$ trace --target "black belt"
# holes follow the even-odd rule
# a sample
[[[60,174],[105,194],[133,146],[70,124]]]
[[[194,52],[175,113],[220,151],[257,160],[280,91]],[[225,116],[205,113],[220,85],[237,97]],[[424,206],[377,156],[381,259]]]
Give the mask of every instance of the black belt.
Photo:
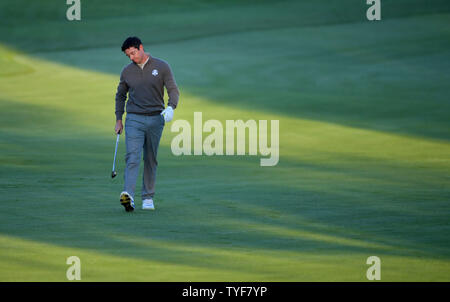
[[[143,112],[145,113],[130,112],[130,113],[135,114],[141,115],[150,116],[160,115],[162,111],[160,110],[161,111],[156,111],[148,113]]]

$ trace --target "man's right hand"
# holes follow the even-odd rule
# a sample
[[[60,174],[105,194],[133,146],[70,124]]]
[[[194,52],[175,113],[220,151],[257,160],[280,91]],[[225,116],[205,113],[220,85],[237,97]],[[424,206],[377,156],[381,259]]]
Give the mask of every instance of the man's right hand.
[[[117,134],[121,134],[123,130],[123,127],[122,120],[117,120],[115,128],[115,133]]]

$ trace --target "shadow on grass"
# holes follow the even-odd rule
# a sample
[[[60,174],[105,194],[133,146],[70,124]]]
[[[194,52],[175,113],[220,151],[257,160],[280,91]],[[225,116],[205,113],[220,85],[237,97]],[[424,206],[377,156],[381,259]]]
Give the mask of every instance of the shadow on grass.
[[[149,51],[170,62],[181,89],[193,95],[201,95],[213,102],[246,109],[263,111],[389,132],[428,137],[449,140],[447,115],[449,103],[445,101],[449,93],[446,83],[446,66],[442,64],[448,57],[448,40],[443,26],[439,26],[439,19],[445,24],[449,6],[446,1],[436,0],[426,5],[418,1],[399,1],[387,4],[382,23],[373,24],[365,20],[366,5],[362,3],[335,1],[323,4],[312,1],[286,1],[282,3],[204,3],[172,3],[170,14],[184,19],[170,18],[160,21],[170,29],[154,32],[153,19],[142,15],[142,8],[134,18],[121,18],[124,9],[119,1],[110,4],[107,8],[97,3],[86,6],[87,20],[98,16],[98,23],[80,23],[78,27],[68,22],[61,22],[61,26],[69,33],[58,39],[49,37],[59,34],[60,27],[38,31],[34,27],[50,25],[59,11],[64,18],[64,7],[47,3],[47,7],[17,4],[7,6],[10,11],[26,9],[28,17],[43,18],[39,24],[27,29],[38,34],[44,33],[48,43],[43,43],[29,32],[27,39],[18,39],[11,35],[4,35],[4,41],[22,51],[28,50],[23,44],[47,49],[48,45],[61,51],[32,53],[36,57],[80,68],[117,75],[127,62],[119,47],[123,37],[110,27],[120,29],[123,36],[130,28],[130,23],[139,16],[145,30],[137,32],[149,38]],[[396,17],[443,13],[435,18],[437,23],[430,23],[433,18],[405,19],[396,23]],[[197,7],[192,16],[185,13],[185,5]],[[152,4],[156,11],[166,11],[168,7]],[[360,22],[356,25],[346,26],[344,22]],[[115,18],[106,18],[107,12],[114,13]],[[118,46],[113,48],[100,48],[114,43]],[[196,17],[208,23],[197,24]],[[194,31],[197,25],[202,33]],[[10,22],[17,22],[16,18],[11,18]],[[191,40],[185,40],[187,32]],[[126,8],[128,14],[134,9]],[[423,73],[427,69],[435,72]],[[36,10],[42,11],[35,17]],[[416,26],[424,29],[415,31]],[[324,26],[331,22],[334,26]],[[301,32],[295,29],[306,29]]]
[[[122,188],[124,148],[122,144],[118,157],[118,177],[112,181],[110,177],[114,140],[92,131],[87,136],[83,131],[75,132],[76,124],[59,125],[53,118],[61,113],[48,110],[43,116],[48,118],[47,127],[59,126],[57,134],[32,128],[33,121],[36,108],[30,105],[22,105],[1,118],[4,123],[14,120],[25,122],[17,128],[24,131],[3,131],[0,141],[3,147],[0,155],[8,157],[0,175],[2,196],[7,196],[0,215],[0,233],[31,240],[127,257],[177,264],[187,264],[198,267],[229,269],[239,272],[249,269],[233,261],[234,256],[252,259],[251,254],[270,253],[311,253],[319,255],[342,254],[369,254],[419,257],[450,258],[447,237],[448,206],[440,202],[448,197],[446,191],[431,191],[425,207],[436,207],[436,211],[423,211],[424,201],[415,197],[416,189],[409,187],[393,192],[389,181],[374,184],[372,180],[380,177],[368,171],[353,185],[348,183],[347,178],[355,178],[355,169],[342,166],[338,178],[333,167],[281,160],[278,166],[270,168],[259,167],[257,158],[248,157],[174,157],[166,146],[160,148],[155,212],[140,211],[140,197],[136,198],[137,210],[133,213],[124,212],[117,199]],[[397,174],[407,174],[411,171],[395,167]],[[137,196],[139,196],[141,173],[137,182]]]

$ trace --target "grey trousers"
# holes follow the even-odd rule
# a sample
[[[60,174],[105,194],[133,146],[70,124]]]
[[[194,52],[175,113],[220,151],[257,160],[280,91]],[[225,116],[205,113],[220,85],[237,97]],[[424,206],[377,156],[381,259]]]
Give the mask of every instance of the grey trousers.
[[[157,153],[161,136],[165,122],[162,115],[148,116],[128,113],[125,120],[126,150],[125,160],[126,164],[124,176],[124,191],[128,192],[134,200],[136,183],[140,165],[142,152],[143,150],[144,167],[142,189],[142,199],[153,198],[155,191],[155,185],[157,164]]]

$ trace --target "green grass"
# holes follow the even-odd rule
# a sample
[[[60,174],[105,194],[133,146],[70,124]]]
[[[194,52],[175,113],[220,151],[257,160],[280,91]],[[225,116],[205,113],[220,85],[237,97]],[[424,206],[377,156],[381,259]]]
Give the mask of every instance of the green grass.
[[[18,1],[1,5],[0,90],[0,191],[3,197],[0,215],[0,281],[66,281],[67,257],[77,255],[82,261],[82,281],[366,281],[366,259],[374,254],[382,259],[382,281],[450,281],[449,206],[450,137],[449,108],[450,9],[446,1],[407,1],[383,2],[382,22],[365,21],[365,6],[351,1],[287,1],[283,2],[173,1],[166,5],[136,1],[141,9],[115,1],[106,7],[93,0],[83,8],[81,23],[64,21],[65,6],[52,1],[25,5]],[[118,178],[110,180],[114,146],[114,97],[121,68],[128,63],[119,46],[126,34],[141,34],[151,54],[169,61],[182,94],[174,118],[192,121],[194,111],[203,111],[203,120],[252,119],[280,120],[280,161],[276,167],[259,167],[260,156],[173,156],[169,147],[174,134],[167,123],[161,142],[154,213],[140,210],[140,197],[135,213],[125,213],[117,200],[123,184],[124,137],[119,147]],[[141,177],[136,186],[140,195]],[[22,17],[12,17],[20,10]]]

